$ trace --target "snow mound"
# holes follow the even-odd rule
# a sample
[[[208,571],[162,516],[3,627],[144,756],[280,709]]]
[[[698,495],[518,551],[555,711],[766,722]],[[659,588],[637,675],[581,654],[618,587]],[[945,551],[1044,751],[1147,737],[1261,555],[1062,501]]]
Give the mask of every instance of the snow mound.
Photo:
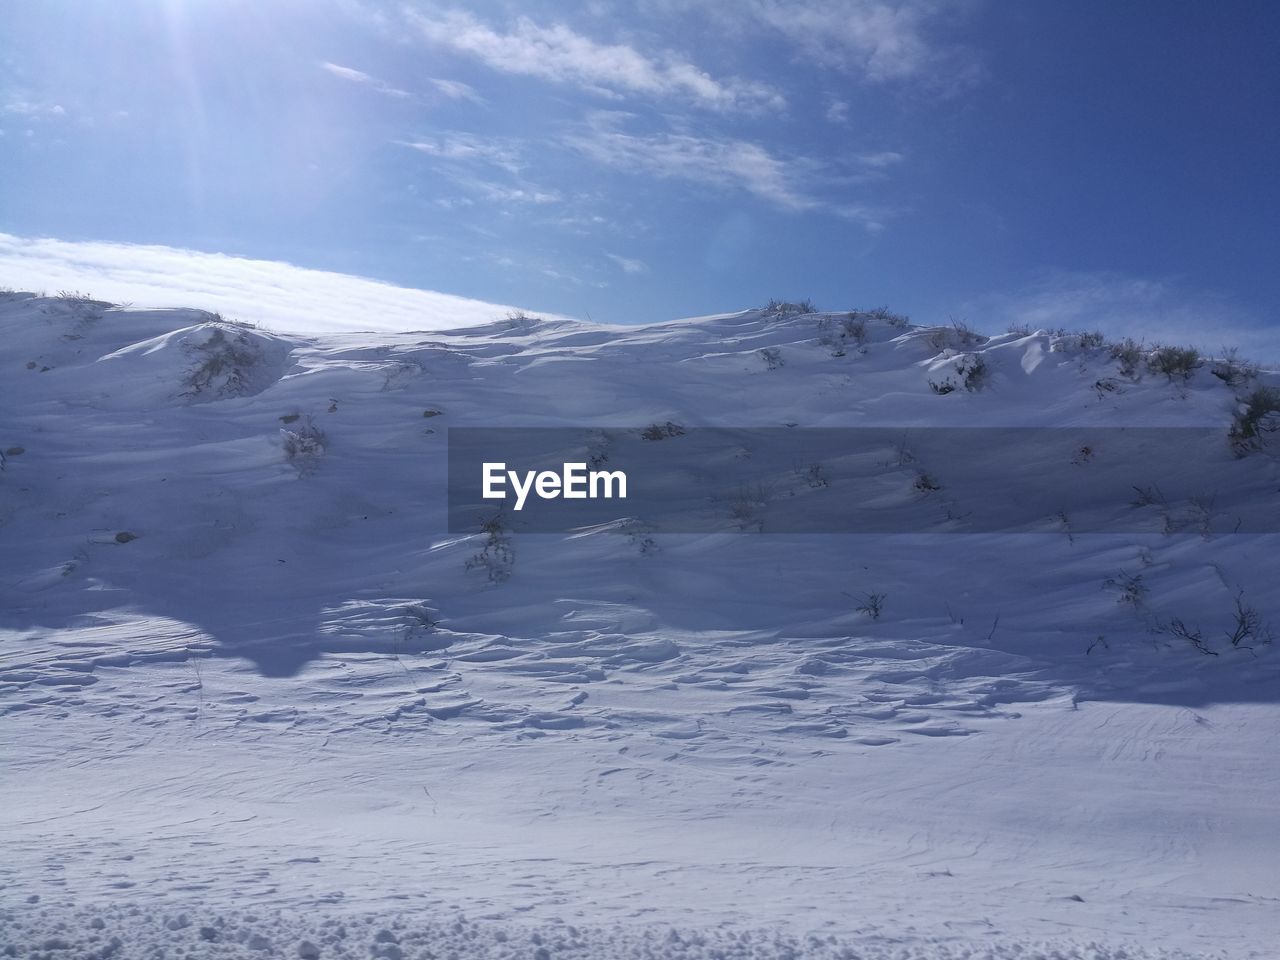
[[[728,957],[1001,958],[1267,957],[1280,939],[1280,842],[1271,813],[1280,783],[1277,533],[1233,533],[1240,502],[1265,512],[1280,482],[1264,404],[1253,404],[1256,445],[1232,448],[1244,401],[1277,376],[1202,363],[1167,375],[1091,340],[1041,332],[983,337],[952,327],[914,327],[886,311],[808,314],[799,305],[624,328],[518,317],[446,332],[313,337],[277,335],[196,310],[139,311],[74,297],[0,296],[0,539],[0,834],[0,952],[43,956]],[[446,496],[451,428],[571,427],[600,438],[621,430],[647,449],[680,449],[701,428],[887,427],[903,438],[871,463],[885,503],[939,526],[1026,496],[1024,467],[1051,470],[1056,487],[1087,487],[1106,465],[1100,430],[1123,446],[1129,430],[1197,427],[1207,439],[1176,451],[1197,485],[1181,500],[1156,461],[1107,508],[1127,521],[1113,533],[1079,532],[1070,516],[1047,516],[1037,532],[870,534],[662,533],[630,510],[566,533],[448,533]],[[750,440],[734,456],[773,471],[770,489],[697,495],[698,507],[767,532],[770,506],[844,495],[818,453],[798,463]],[[975,444],[971,455],[1009,465],[975,481],[967,458],[929,458],[910,438],[921,427],[1051,427],[1078,432],[1080,440],[1038,468],[1024,449]]]
[[[232,398],[253,396],[266,390],[283,375],[293,345],[287,340],[266,334],[246,325],[215,321],[183,328],[119,349],[102,357],[99,362],[105,365],[104,373],[120,386],[110,399],[138,405],[154,404],[168,400],[189,403],[208,403]]]

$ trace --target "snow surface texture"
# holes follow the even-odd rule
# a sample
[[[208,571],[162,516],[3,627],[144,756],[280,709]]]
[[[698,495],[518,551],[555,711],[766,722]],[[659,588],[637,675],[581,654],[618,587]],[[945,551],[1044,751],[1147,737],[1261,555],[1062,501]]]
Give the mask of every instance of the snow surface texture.
[[[558,535],[445,535],[446,426],[507,426],[1220,425],[1225,445],[1241,392],[1202,367],[1185,379],[1119,370],[1107,351],[1043,332],[978,339],[871,318],[857,337],[842,316],[757,311],[628,329],[519,318],[446,333],[284,337],[193,310],[140,311],[18,294],[0,296],[0,450],[0,751],[0,955],[53,957],[1008,958],[1274,957],[1280,937],[1280,668],[1265,626],[1280,626],[1277,537],[1180,528],[1151,534],[647,535],[639,523]],[[1253,634],[1232,644],[1237,599],[1259,617]],[[1249,464],[1278,474],[1273,447]],[[981,383],[963,382],[980,357]]]

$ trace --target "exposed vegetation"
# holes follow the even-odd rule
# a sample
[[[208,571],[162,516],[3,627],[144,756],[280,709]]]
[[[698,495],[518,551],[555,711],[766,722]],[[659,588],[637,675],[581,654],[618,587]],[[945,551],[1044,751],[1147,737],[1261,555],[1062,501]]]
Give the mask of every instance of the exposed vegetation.
[[[936,350],[951,349],[960,350],[984,343],[988,338],[974,331],[965,321],[953,319],[949,325],[933,327],[927,332],[926,341],[930,347]]]
[[[1260,371],[1258,364],[1240,360],[1237,348],[1224,348],[1222,357],[1214,362],[1211,373],[1231,387],[1241,387],[1255,379]]]
[[[934,393],[944,395],[954,392],[961,387],[970,392],[975,392],[981,389],[986,383],[989,371],[986,362],[982,356],[977,354],[964,354],[955,362],[954,372],[958,380],[950,375],[940,381],[929,380],[929,384]]]
[[[284,451],[287,462],[297,470],[301,477],[313,473],[326,450],[326,436],[324,431],[315,424],[312,418],[308,415],[296,426],[281,430]],[[297,415],[293,415],[293,422],[297,420]]]
[[[1201,356],[1198,350],[1192,347],[1158,346],[1148,356],[1148,369],[1153,373],[1164,374],[1171,383],[1175,380],[1187,381],[1202,364]]]
[[[641,433],[641,437],[646,440],[656,441],[684,435],[686,431],[684,427],[671,421],[667,421],[663,424],[653,424],[644,429]]]
[[[789,301],[774,299],[770,299],[764,309],[765,313],[781,318],[818,313],[819,309],[811,299],[805,298],[798,301]]]
[[[244,395],[252,390],[253,372],[263,358],[259,345],[242,329],[233,324],[214,324],[208,328],[208,336],[201,342],[191,344],[188,348],[196,362],[185,378],[185,389],[182,395],[190,399],[207,395],[217,398]]]
[[[1111,359],[1118,363],[1120,373],[1124,376],[1131,379],[1137,379],[1146,351],[1145,345],[1129,336],[1121,340],[1110,344],[1109,351]]]
[[[479,569],[484,571],[490,583],[501,583],[509,580],[512,575],[515,561],[515,553],[510,534],[505,525],[501,514],[495,514],[482,521],[481,529],[486,538],[481,550],[465,561],[465,570]]]
[[[1142,574],[1133,574],[1121,571],[1117,576],[1104,581],[1104,587],[1118,592],[1118,602],[1139,606],[1143,603],[1148,591]]]
[[[864,595],[856,607],[856,611],[867,615],[874,621],[880,619],[887,594],[871,592]]]
[[[1261,448],[1267,435],[1280,429],[1280,389],[1270,386],[1259,386],[1240,400],[1229,435],[1229,440],[1238,457]]]
[[[828,348],[833,357],[841,357],[846,355],[850,347],[861,353],[865,353],[868,336],[867,325],[868,314],[858,311],[854,311],[836,321],[831,317],[824,317],[819,321],[818,328],[820,332],[819,343]]]
[[[765,363],[768,370],[773,370],[779,369],[786,364],[779,348],[763,348],[757,352]]]

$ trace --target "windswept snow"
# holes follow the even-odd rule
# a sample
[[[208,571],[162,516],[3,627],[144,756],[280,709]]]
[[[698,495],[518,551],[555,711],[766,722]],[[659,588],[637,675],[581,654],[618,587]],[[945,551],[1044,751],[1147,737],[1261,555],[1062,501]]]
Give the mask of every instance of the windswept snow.
[[[104,298],[159,307],[182,307],[192,304],[274,329],[299,334],[437,329],[473,325],[517,309],[459,296],[404,287],[347,274],[298,267],[291,263],[204,252],[167,246],[22,237],[0,232],[0,278],[29,290],[68,291],[87,289]]]
[[[1240,392],[1202,367],[1185,380],[1121,373],[1106,352],[1043,332],[951,342],[955,334],[872,319],[856,339],[838,335],[845,316],[747,312],[632,328],[517,318],[439,332],[304,337],[235,324],[196,310],[133,311],[95,302],[0,296],[4,367],[0,383],[0,733],[6,774],[0,784],[0,949],[19,956],[703,958],[1270,958],[1279,939],[1280,668],[1265,628],[1280,630],[1277,536],[1171,521],[1172,505],[1148,504],[1152,532],[892,535],[652,534],[633,518],[557,535],[450,536],[446,531],[447,428],[465,426],[692,427],[1189,426],[1221,429],[1221,503],[1244,482],[1280,491],[1274,445],[1236,460],[1226,442]],[[1254,633],[1232,644],[1238,601],[1259,617]]]

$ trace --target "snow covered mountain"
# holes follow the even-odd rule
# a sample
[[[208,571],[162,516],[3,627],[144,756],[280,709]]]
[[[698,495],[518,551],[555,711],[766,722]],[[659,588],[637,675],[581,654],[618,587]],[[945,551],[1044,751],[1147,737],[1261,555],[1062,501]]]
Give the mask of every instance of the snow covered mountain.
[[[1,949],[18,956],[969,958],[1271,957],[1279,937],[1280,666],[1270,632],[1280,629],[1280,442],[1267,440],[1280,407],[1276,373],[1059,330],[981,336],[962,326],[917,327],[887,311],[815,313],[795,304],[634,328],[514,316],[485,326],[424,333],[286,336],[195,310],[133,310],[81,298],[0,294],[0,546]],[[966,481],[967,458],[929,461],[905,442],[885,469],[886,505],[931,519],[911,532],[834,535],[771,533],[771,498],[839,496],[821,462],[778,462],[770,494],[723,500],[724,532],[664,533],[619,502],[616,521],[558,533],[447,532],[448,429],[468,427],[567,427],[653,435],[674,446],[695,428],[1055,428],[1073,431],[1061,460]],[[1126,489],[1109,532],[1081,532],[1065,512],[1032,532],[954,531],[965,511],[1025,497],[1029,475],[1071,491],[1125,452],[1117,427],[1198,437]]]

